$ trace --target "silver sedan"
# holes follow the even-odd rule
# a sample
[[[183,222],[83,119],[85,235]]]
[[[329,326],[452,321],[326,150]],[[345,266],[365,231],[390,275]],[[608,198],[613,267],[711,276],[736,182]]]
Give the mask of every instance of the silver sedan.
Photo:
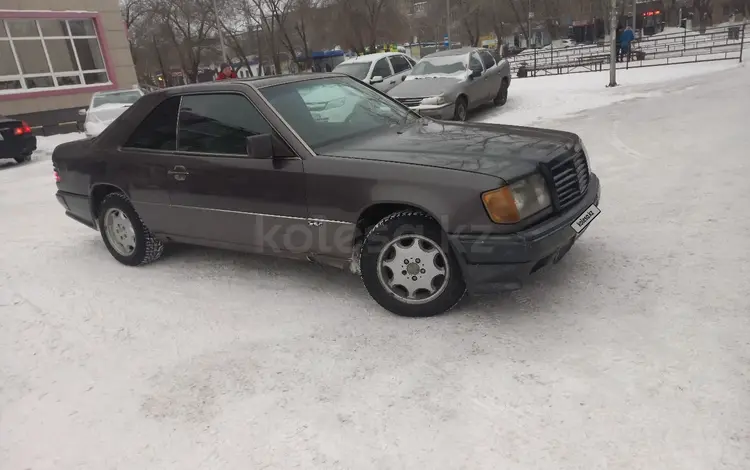
[[[424,57],[414,67],[409,75],[404,78],[402,82],[388,92],[389,95],[420,114],[438,119],[465,121],[468,115],[468,111],[486,103],[492,103],[501,107],[507,100],[510,81],[510,67],[506,60],[497,61],[486,48],[463,48],[438,52]]]

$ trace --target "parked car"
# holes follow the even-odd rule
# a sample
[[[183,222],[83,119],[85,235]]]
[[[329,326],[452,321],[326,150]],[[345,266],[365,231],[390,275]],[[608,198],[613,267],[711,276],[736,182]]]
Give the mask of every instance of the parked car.
[[[89,137],[93,137],[98,135],[130,106],[145,94],[143,90],[138,88],[124,90],[101,92],[94,93],[88,109],[80,109],[79,114],[86,117],[84,124],[84,132]]]
[[[439,119],[465,121],[470,110],[487,103],[494,103],[497,107],[506,104],[510,82],[510,66],[506,60],[497,61],[486,48],[461,48],[433,53],[421,59],[402,83],[390,90],[388,94],[420,114]]]
[[[371,85],[375,88],[381,91],[386,92],[402,81],[409,73],[416,62],[406,54],[393,52],[386,53],[374,53],[351,58],[337,65],[332,72],[342,73],[346,74]]]
[[[156,261],[170,241],[298,258],[341,267],[359,273],[369,293],[384,308],[403,316],[430,316],[454,307],[466,291],[518,289],[534,271],[560,260],[599,213],[600,183],[589,167],[588,156],[579,137],[568,132],[489,124],[439,122],[417,115],[406,107],[349,76],[335,74],[305,74],[205,83],[167,89],[144,96],[97,138],[57,145],[52,157],[60,202],[68,216],[99,231],[110,254],[123,265],[136,266]],[[327,120],[315,120],[305,95],[344,100],[351,113]]]
[[[14,159],[17,163],[21,163],[30,160],[32,152],[37,149],[37,140],[30,127],[26,122],[16,119],[6,117],[0,114],[0,159]]]

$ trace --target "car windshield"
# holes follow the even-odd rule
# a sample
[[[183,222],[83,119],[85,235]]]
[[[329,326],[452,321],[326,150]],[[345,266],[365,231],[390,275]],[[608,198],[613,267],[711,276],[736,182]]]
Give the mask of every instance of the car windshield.
[[[451,75],[464,73],[467,68],[467,56],[464,54],[462,55],[427,57],[420,60],[414,67],[411,73],[412,76],[429,75]]]
[[[371,65],[371,62],[355,62],[353,63],[342,63],[337,66],[333,69],[334,72],[343,73],[363,81],[366,77]]]
[[[301,81],[261,88],[261,92],[284,119],[311,148],[317,152],[323,147],[359,137],[367,134],[399,129],[418,120],[419,116],[398,103],[384,96],[355,80],[343,77]]]
[[[132,104],[136,102],[142,95],[140,91],[136,90],[128,90],[130,91],[115,92],[95,95],[92,102],[92,108],[97,108],[105,105]]]

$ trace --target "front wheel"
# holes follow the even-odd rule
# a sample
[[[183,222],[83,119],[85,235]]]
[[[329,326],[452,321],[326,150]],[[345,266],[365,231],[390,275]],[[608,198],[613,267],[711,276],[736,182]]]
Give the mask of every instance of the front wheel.
[[[360,257],[361,276],[367,290],[378,304],[395,314],[408,317],[426,317],[443,313],[456,305],[467,291],[458,263],[440,226],[425,214],[415,210],[405,210],[386,217],[370,230],[361,248]]]
[[[147,264],[158,259],[163,254],[163,244],[155,238],[142,221],[126,196],[120,193],[110,193],[101,203],[98,222],[103,241],[112,256],[121,263],[130,266],[137,266]]]
[[[462,122],[467,120],[468,110],[468,103],[465,97],[461,96],[455,101],[454,115],[453,119],[456,121],[460,121]]]

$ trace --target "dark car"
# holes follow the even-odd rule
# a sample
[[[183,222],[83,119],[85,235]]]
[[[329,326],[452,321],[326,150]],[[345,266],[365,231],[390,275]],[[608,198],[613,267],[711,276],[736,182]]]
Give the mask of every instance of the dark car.
[[[0,159],[13,159],[20,163],[30,160],[32,152],[37,149],[37,141],[30,127],[23,121],[7,117],[0,115]]]
[[[453,307],[467,291],[518,289],[531,273],[562,258],[599,212],[599,180],[589,169],[588,157],[578,136],[566,132],[500,125],[441,122],[422,117],[378,91],[347,76],[335,74],[307,74],[199,84],[167,89],[144,96],[94,139],[59,145],[53,153],[59,200],[70,217],[100,232],[113,258],[132,267],[159,259],[165,243],[171,241],[299,258],[351,269],[360,274],[371,296],[386,309],[404,316],[431,316]]]

